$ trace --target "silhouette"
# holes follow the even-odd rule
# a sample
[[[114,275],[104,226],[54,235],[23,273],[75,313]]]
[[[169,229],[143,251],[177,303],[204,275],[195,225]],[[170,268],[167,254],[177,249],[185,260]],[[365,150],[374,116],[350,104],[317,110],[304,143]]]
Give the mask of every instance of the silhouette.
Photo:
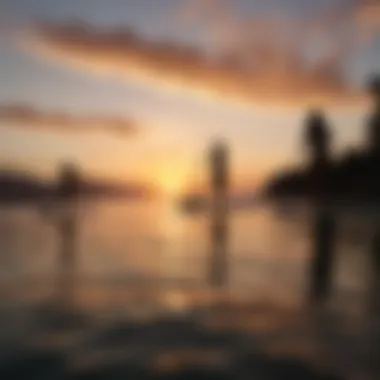
[[[317,302],[325,300],[329,294],[331,289],[332,273],[332,268],[334,260],[334,246],[336,231],[335,221],[329,211],[322,206],[322,209],[316,211],[315,222],[312,228],[313,232],[312,241],[311,276],[311,287],[310,294],[311,300]]]
[[[65,201],[70,201],[76,198],[79,194],[81,186],[81,181],[79,172],[75,165],[71,163],[65,163],[61,166],[59,174],[57,193],[60,200]]]
[[[59,260],[58,269],[57,298],[57,308],[60,313],[70,305],[73,293],[73,278],[77,255],[77,248],[78,226],[77,216],[82,183],[81,177],[79,171],[76,166],[70,163],[64,163],[59,167],[57,177],[57,183],[55,191],[56,197],[56,209],[53,216],[57,232],[58,244],[58,256]]]
[[[51,197],[54,191],[53,187],[48,183],[39,179],[28,173],[24,173],[8,170],[0,170],[0,204],[7,203],[16,203],[21,201],[24,202],[28,201],[30,202],[34,202]]]
[[[55,181],[45,180],[40,178],[32,173],[22,171],[10,170],[0,170],[0,204],[7,203],[17,204],[21,202],[24,203],[38,204],[47,200],[58,199],[62,199],[62,193],[58,195],[58,191],[65,192]],[[100,179],[83,179],[79,190],[81,197],[90,198],[132,198],[143,199],[150,197],[150,190],[145,186],[138,183],[122,183],[112,182]],[[70,173],[62,174],[63,175],[70,175]],[[65,170],[70,169],[67,166]]]
[[[368,137],[368,145],[370,156],[374,158],[376,161],[380,161],[380,77],[374,77],[371,82],[369,88],[373,98],[373,113],[369,120]]]
[[[318,110],[311,110],[307,116],[306,125],[306,134],[305,139],[306,145],[310,151],[311,169],[319,168],[326,168],[328,164],[330,157],[330,140],[331,138],[329,128],[322,112]]]
[[[379,77],[374,77],[368,89],[372,95],[374,107],[372,114],[367,121],[367,142],[365,147],[347,150],[341,157],[332,157],[330,151],[330,136],[327,125],[320,112],[313,111],[309,117],[309,129],[307,130],[306,141],[311,157],[311,163],[303,168],[295,168],[289,171],[276,174],[273,179],[269,180],[262,192],[269,198],[276,199],[295,196],[312,200],[319,191],[320,182],[319,177],[324,175],[324,192],[332,199],[340,201],[344,200],[360,202],[369,201],[380,202],[380,177],[379,173],[380,159],[380,81]],[[309,180],[314,177],[314,181]]]
[[[311,278],[311,287],[310,296],[313,301],[320,301],[326,298],[330,292],[331,282],[331,273],[334,255],[335,223],[333,218],[328,209],[329,180],[328,173],[331,159],[330,154],[330,143],[331,137],[327,123],[322,113],[318,111],[312,111],[308,116],[306,122],[306,145],[309,149],[310,158],[309,181],[310,194],[313,194],[313,203],[315,214],[315,220],[312,230],[312,241]]]
[[[212,190],[211,219],[211,241],[212,245],[211,262],[211,271],[210,276],[212,285],[217,286],[223,286],[227,281],[227,255],[228,233],[228,149],[222,142],[218,142],[212,147],[210,155]]]
[[[71,164],[63,164],[60,170],[57,190],[58,200],[63,207],[59,216],[58,225],[58,231],[60,239],[61,255],[60,253],[62,269],[66,273],[70,273],[74,266],[77,232],[77,203],[80,191],[81,182],[79,172],[75,166]]]
[[[328,184],[329,179],[328,174],[329,166],[331,161],[330,152],[330,141],[331,139],[328,125],[321,111],[311,111],[306,120],[306,134],[305,138],[307,147],[309,151],[310,166],[309,173],[309,184],[310,192],[319,204],[329,191]]]
[[[77,234],[77,223],[76,219],[75,210],[70,210],[67,212],[64,210],[60,218],[58,225],[58,231],[60,242],[60,247],[61,267],[65,273],[71,272],[74,266],[75,262],[75,257]]]

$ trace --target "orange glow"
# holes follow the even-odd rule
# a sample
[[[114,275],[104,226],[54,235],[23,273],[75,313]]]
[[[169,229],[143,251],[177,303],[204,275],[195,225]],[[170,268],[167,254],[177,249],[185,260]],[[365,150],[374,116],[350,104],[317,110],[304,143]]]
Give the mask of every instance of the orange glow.
[[[162,167],[155,175],[155,181],[160,191],[162,191],[162,194],[169,197],[177,197],[183,194],[187,187],[187,169],[179,167]]]
[[[334,72],[322,58],[318,65],[309,67],[304,61],[296,62],[293,67],[282,67],[282,60],[266,61],[265,56],[261,57],[265,69],[257,76],[255,70],[248,72],[235,65],[230,65],[222,59],[211,62],[204,57],[201,52],[182,46],[155,43],[147,40],[128,30],[116,37],[110,32],[103,32],[79,23],[78,25],[39,25],[22,36],[21,43],[27,50],[37,55],[77,69],[85,70],[102,76],[114,76],[146,83],[163,90],[178,90],[216,100],[227,100],[237,104],[266,107],[293,107],[340,106],[346,108],[361,107],[367,103],[367,96],[330,74]],[[285,61],[290,62],[300,56],[294,57],[290,52]]]

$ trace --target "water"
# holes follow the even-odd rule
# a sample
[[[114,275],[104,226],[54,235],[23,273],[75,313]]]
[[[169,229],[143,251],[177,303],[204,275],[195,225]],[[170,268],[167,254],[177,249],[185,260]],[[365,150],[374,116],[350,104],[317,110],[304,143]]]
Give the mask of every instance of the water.
[[[76,226],[78,238],[76,245],[75,270],[78,278],[119,281],[163,279],[206,286],[210,251],[209,230],[209,220],[206,214],[192,216],[182,213],[170,203],[147,202],[103,203],[85,204],[80,206]],[[242,211],[232,214],[230,222],[229,257],[229,287],[232,292],[245,292],[259,296],[268,295],[294,299],[302,297],[307,286],[311,244],[311,217],[303,210],[283,209],[273,206],[258,206],[252,210]],[[59,270],[59,238],[57,227],[58,212],[45,215],[33,207],[20,206],[0,210],[0,277],[1,281],[31,278],[37,279],[54,277]],[[344,294],[353,299],[365,293],[368,285],[369,247],[374,221],[367,215],[342,215],[340,219],[338,236],[336,244],[337,259],[335,271],[334,294]]]
[[[204,325],[244,331],[257,340],[265,351],[279,355],[291,355],[319,366],[326,366],[353,378],[371,378],[375,373],[370,356],[375,354],[368,338],[374,334],[373,315],[370,308],[372,276],[370,256],[370,243],[378,222],[375,214],[366,209],[336,213],[338,232],[335,247],[334,277],[331,295],[327,307],[316,312],[310,309],[307,302],[312,244],[312,215],[307,209],[269,205],[258,205],[254,209],[235,212],[231,215],[228,264],[228,286],[221,292],[211,288],[208,279],[210,260],[209,220],[206,214],[192,216],[183,214],[169,202],[145,201],[141,202],[102,202],[81,204],[76,215],[76,237],[74,267],[69,279],[62,286],[62,264],[60,238],[57,227],[62,214],[60,210],[45,212],[31,206],[4,207],[0,211],[0,254],[1,312],[0,343],[6,348],[43,341],[42,336],[50,343],[68,345],[69,338],[59,339],[37,329],[36,324],[48,325],[39,321],[41,308],[46,312],[46,305],[62,306],[70,299],[69,309],[99,323],[117,320],[146,320],[169,313],[182,314],[202,310],[200,319]],[[228,309],[216,310],[210,307],[217,298],[229,304]]]

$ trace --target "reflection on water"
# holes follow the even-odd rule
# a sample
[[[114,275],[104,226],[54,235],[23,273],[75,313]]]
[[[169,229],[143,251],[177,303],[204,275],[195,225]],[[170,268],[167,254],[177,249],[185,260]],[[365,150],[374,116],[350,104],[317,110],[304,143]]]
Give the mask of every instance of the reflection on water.
[[[311,261],[311,292],[310,296],[313,301],[321,302],[327,299],[331,290],[331,284],[333,276],[333,268],[335,252],[335,245],[336,223],[334,215],[323,207],[320,207],[316,212],[313,229],[313,234],[311,239],[313,243]]]
[[[153,281],[158,279],[191,283],[197,286],[207,286],[207,268],[210,252],[209,220],[205,215],[189,216],[182,214],[171,205],[159,203],[101,203],[94,205],[83,205],[81,210],[73,217],[66,215],[53,222],[31,207],[8,208],[0,210],[0,278],[4,281],[32,279],[50,279],[56,276],[60,268],[75,265],[76,280],[131,281]],[[276,208],[262,206],[250,211],[237,212],[231,215],[229,250],[230,291],[260,296],[281,298],[296,301],[304,297],[308,290],[307,279],[311,256],[314,248],[313,221],[306,209],[298,212],[282,212]],[[366,294],[377,258],[371,251],[376,251],[374,215],[338,215],[339,227],[336,232],[335,252],[336,258],[332,275],[332,287],[333,297],[344,297],[346,304],[348,299],[361,300],[361,294]],[[328,231],[322,228],[321,233]]]
[[[61,225],[32,207],[3,208],[0,212],[0,319],[0,356],[21,344],[33,347],[52,347],[67,350],[82,346],[83,362],[87,363],[100,356],[105,360],[116,360],[115,347],[109,352],[94,352],[96,344],[83,345],[88,337],[95,337],[122,322],[153,325],[166,316],[189,316],[209,332],[243,334],[245,344],[251,346],[245,339],[252,339],[267,355],[296,357],[319,367],[329,368],[352,378],[376,378],[376,365],[373,359],[378,345],[379,328],[373,306],[379,295],[379,238],[376,215],[366,212],[335,213],[335,251],[329,284],[322,282],[323,292],[328,285],[331,289],[328,308],[323,311],[311,309],[305,301],[309,292],[310,264],[315,250],[326,252],[326,246],[314,246],[312,214],[306,209],[280,208],[273,206],[259,206],[253,210],[234,213],[230,219],[229,254],[229,288],[219,291],[209,287],[209,221],[205,215],[187,216],[180,213],[170,205],[162,203],[115,203],[83,204],[73,220],[61,218]],[[165,371],[181,363],[196,362],[229,362],[231,343],[218,345],[218,350],[207,349],[200,339],[192,343],[187,342],[190,326],[178,331],[183,335],[185,351],[176,357],[169,348],[152,359],[152,367]],[[59,280],[63,265],[74,266],[73,275],[63,289]],[[147,334],[144,345],[157,347],[156,335],[165,331],[160,327],[153,335]],[[324,219],[319,224],[324,238],[330,234]],[[317,267],[317,277],[327,268],[323,263]],[[129,349],[138,350],[141,344],[136,341]],[[176,325],[169,325],[169,337]],[[200,356],[201,348],[209,353]],[[57,244],[63,238],[65,244]]]

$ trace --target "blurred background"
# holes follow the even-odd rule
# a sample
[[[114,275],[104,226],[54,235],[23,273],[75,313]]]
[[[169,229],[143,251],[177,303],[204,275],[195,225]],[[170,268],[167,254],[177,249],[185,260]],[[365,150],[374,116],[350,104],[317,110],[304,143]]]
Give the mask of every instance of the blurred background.
[[[380,373],[380,77],[377,72],[380,58],[380,0],[65,0],[0,0],[0,376],[5,379],[157,379],[377,379]]]

